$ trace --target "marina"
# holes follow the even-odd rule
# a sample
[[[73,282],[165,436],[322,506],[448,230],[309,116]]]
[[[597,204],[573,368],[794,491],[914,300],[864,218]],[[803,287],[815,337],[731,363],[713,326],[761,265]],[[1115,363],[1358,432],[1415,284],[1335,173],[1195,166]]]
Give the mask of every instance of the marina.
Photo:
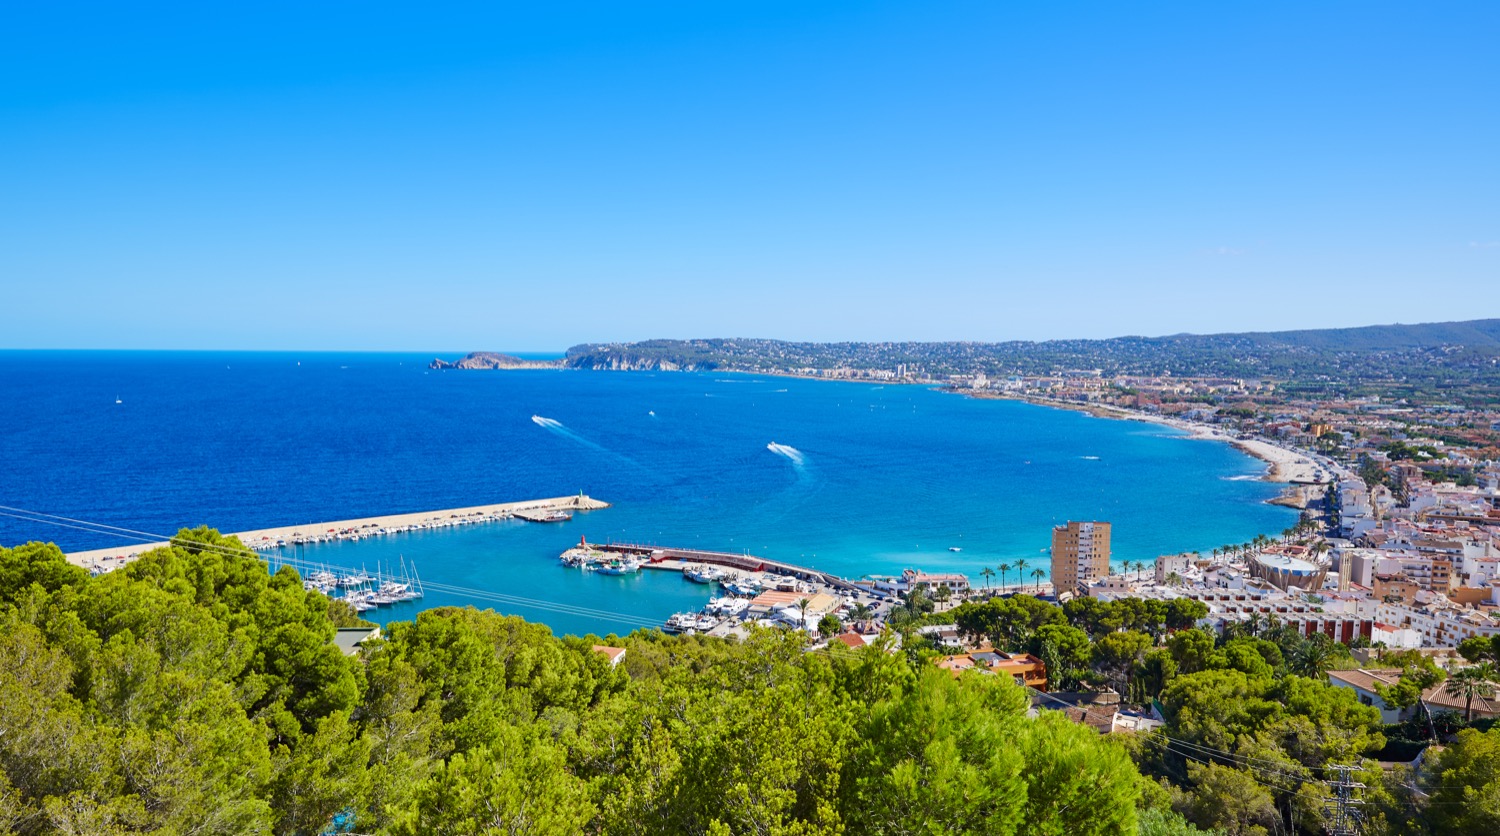
[[[331,598],[346,601],[355,611],[364,613],[382,606],[417,600],[424,597],[423,587],[415,566],[401,560],[398,569],[377,570],[372,574],[363,569],[356,570],[310,564],[303,561],[284,561],[272,556],[268,561],[272,574],[276,571],[278,564],[284,562],[298,569],[304,576],[304,588],[321,592]]]
[[[692,549],[654,547],[635,544],[591,544],[581,538],[579,545],[563,552],[559,559],[562,566],[609,575],[633,574],[648,570],[680,574],[686,582],[711,587],[720,592],[697,611],[674,612],[661,627],[668,633],[699,633],[720,636],[743,633],[750,624],[816,631],[817,621],[831,612],[847,623],[861,607],[877,608],[886,597],[873,589],[816,569],[750,555]]]

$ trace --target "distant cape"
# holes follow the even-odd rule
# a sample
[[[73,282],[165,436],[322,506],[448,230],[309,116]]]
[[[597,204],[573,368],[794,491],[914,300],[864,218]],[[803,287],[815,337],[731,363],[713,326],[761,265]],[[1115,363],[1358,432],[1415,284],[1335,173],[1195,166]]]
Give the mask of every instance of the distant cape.
[[[493,352],[472,352],[459,360],[451,362],[438,358],[429,363],[429,368],[436,369],[488,370],[527,369],[543,369],[562,368],[563,359],[549,360],[528,360],[510,355]]]

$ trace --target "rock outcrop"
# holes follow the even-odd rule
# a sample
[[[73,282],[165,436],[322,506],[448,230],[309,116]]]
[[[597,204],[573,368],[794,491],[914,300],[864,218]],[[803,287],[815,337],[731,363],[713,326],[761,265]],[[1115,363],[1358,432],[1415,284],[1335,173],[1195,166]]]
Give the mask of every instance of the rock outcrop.
[[[493,352],[472,352],[459,360],[451,363],[438,357],[429,364],[430,369],[495,370],[526,369],[543,369],[562,368],[563,360],[528,360],[510,355]]]

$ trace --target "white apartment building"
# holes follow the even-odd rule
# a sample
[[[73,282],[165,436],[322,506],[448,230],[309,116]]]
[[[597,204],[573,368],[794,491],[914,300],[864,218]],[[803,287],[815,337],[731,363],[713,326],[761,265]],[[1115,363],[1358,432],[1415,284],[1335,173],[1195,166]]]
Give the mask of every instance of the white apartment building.
[[[1430,604],[1414,606],[1398,603],[1378,603],[1376,621],[1394,628],[1409,628],[1420,635],[1423,647],[1455,647],[1463,640],[1471,637],[1500,635],[1500,621],[1479,610],[1464,609],[1434,601]]]

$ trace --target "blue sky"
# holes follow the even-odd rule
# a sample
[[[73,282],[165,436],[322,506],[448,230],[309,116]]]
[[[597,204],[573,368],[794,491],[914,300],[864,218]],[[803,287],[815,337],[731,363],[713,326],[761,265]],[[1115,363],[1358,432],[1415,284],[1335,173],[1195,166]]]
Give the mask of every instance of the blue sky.
[[[0,347],[545,350],[593,340],[758,335],[794,339],[1033,339],[1314,327],[1500,317],[1500,3],[1201,3],[789,2],[80,4],[61,1],[8,7],[0,51]]]

